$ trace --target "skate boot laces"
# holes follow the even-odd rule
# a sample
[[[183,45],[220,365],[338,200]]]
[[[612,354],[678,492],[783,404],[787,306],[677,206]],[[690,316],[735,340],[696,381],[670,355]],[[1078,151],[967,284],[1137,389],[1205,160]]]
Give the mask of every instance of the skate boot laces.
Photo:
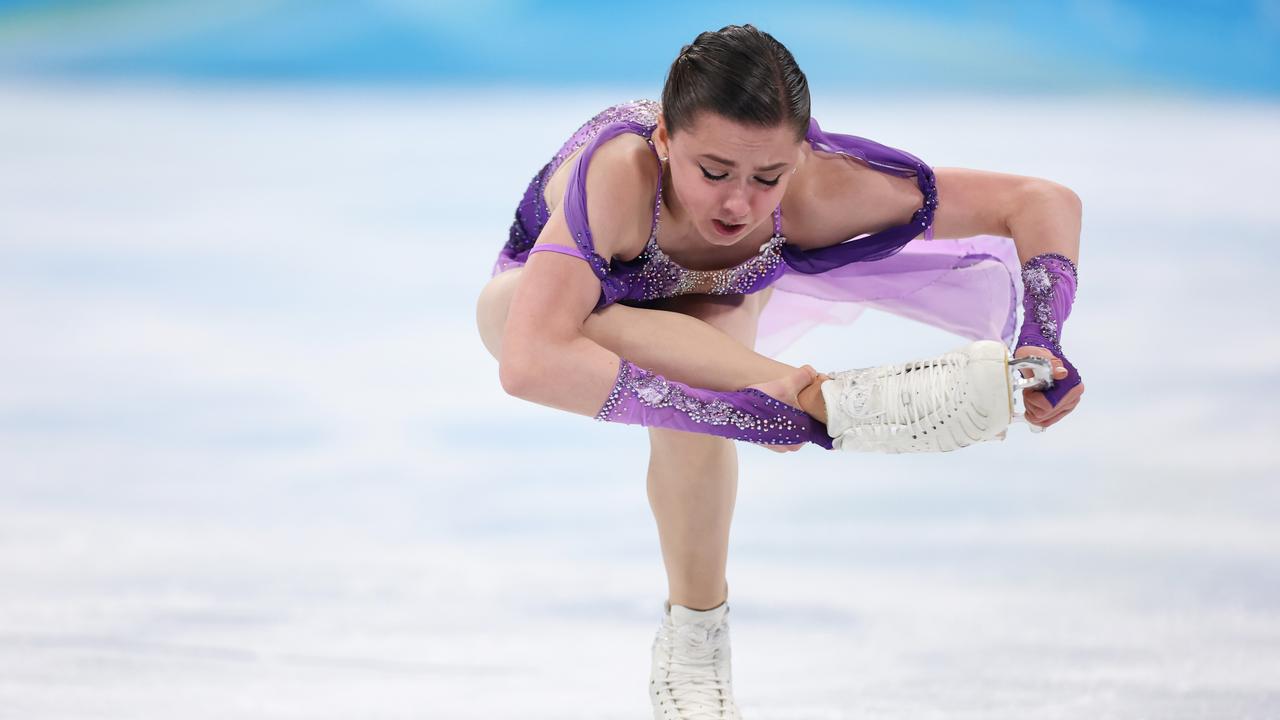
[[[737,720],[739,716],[732,697],[726,659],[726,627],[722,624],[710,626],[702,623],[679,625],[661,628],[658,641],[666,645],[664,656],[660,658],[657,682],[669,695],[674,704],[675,714],[667,714],[674,720]]]
[[[968,357],[958,353],[947,353],[939,357],[874,368],[845,371],[831,375],[845,381],[841,389],[840,404],[852,421],[851,430],[866,439],[883,438],[903,433],[922,435],[935,425],[939,414],[948,415],[959,410],[963,368]]]
[[[932,358],[904,363],[834,373],[821,387],[828,414],[827,428],[835,449],[894,453],[915,452],[944,452],[991,440],[1000,439],[1012,418],[1012,380],[1007,348],[1001,341],[978,341]]]

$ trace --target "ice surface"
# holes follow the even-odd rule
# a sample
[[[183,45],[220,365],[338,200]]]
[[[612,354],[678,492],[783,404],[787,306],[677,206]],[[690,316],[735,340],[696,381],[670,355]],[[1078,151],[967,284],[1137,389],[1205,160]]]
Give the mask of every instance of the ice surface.
[[[667,589],[644,487],[647,444],[639,428],[604,425],[506,397],[474,329],[474,305],[525,184],[571,130],[603,106],[647,93],[459,94],[6,85],[0,91],[0,718],[442,718],[647,718],[648,651]],[[1280,375],[1274,169],[1280,161],[1280,115],[1274,105],[1108,98],[1052,101],[903,99],[871,105],[831,96],[813,108],[824,127],[896,144],[934,163],[1049,177],[1077,190],[1085,207],[1080,293],[1064,340],[1089,389],[1075,415],[1037,437],[1018,427],[1007,442],[938,457],[847,456],[813,451],[781,456],[744,444],[729,568],[737,696],[747,718],[1163,718],[1280,718],[1280,461],[1276,404]],[[850,328],[808,335],[783,358],[834,370],[949,350],[956,338],[872,312]]]

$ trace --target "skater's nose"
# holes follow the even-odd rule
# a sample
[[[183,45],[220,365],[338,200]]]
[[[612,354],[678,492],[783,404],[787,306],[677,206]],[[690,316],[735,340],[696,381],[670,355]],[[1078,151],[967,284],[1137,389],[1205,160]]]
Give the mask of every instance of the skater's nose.
[[[749,212],[749,204],[745,192],[741,189],[731,189],[722,206],[721,218],[745,218]]]

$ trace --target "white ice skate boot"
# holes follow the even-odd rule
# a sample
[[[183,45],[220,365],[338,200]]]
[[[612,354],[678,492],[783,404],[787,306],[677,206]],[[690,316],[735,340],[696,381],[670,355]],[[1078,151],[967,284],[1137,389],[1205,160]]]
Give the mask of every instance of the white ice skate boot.
[[[999,341],[978,341],[933,358],[892,365],[830,373],[831,379],[820,386],[828,414],[828,431],[835,449],[894,453],[950,451],[979,442],[1002,438],[1008,425],[1022,414],[1015,411],[1014,392],[1025,387],[1040,388],[1051,384],[1051,367],[1048,359],[1033,357],[1011,360],[1007,347]],[[1031,370],[1032,376],[1023,378],[1022,369]]]
[[[697,611],[667,602],[665,617],[652,646],[650,693],[655,720],[741,720],[732,692],[727,602],[711,610]]]

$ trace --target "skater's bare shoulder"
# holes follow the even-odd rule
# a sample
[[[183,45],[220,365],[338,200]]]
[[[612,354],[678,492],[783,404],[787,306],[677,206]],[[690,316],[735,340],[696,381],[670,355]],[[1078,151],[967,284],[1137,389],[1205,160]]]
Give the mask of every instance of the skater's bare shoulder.
[[[632,135],[640,144],[625,139],[624,135],[601,144],[593,154],[586,172],[587,221],[591,232],[591,244],[584,237],[578,245],[570,229],[562,203],[554,208],[539,235],[536,246],[551,244],[573,248],[573,254],[558,252],[531,253],[512,301],[503,346],[517,352],[545,343],[571,339],[577,335],[583,322],[595,308],[601,293],[601,281],[590,263],[583,259],[589,250],[608,260],[614,256],[637,255],[647,240],[652,218],[652,206],[659,171],[656,157],[642,137]]]
[[[660,167],[655,155],[644,137],[633,133],[623,133],[600,144],[590,157],[586,177],[587,217],[595,252],[607,260],[614,258],[631,259],[642,251],[648,239],[653,217],[653,208]],[[563,201],[563,190],[554,196],[549,208],[553,213]],[[558,170],[556,175],[574,171],[578,160],[574,159]],[[548,240],[573,246],[572,237],[549,238]],[[543,241],[548,232],[545,228],[538,242]]]
[[[921,193],[912,178],[902,178],[873,170],[860,161],[845,156],[806,149],[802,162],[783,200],[784,231],[789,243],[803,249],[827,247],[864,234],[877,232],[906,223],[921,205]]]

